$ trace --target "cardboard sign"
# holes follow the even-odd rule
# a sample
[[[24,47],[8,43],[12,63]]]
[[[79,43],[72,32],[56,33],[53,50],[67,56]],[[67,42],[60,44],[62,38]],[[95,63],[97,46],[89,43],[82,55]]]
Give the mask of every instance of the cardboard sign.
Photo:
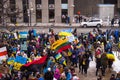
[[[49,37],[49,41],[51,45],[52,44],[55,42],[55,38],[56,37],[53,36]]]

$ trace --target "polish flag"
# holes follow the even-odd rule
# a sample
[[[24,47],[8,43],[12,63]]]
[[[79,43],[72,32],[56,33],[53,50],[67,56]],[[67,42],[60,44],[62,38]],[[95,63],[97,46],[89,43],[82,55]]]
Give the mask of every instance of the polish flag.
[[[1,49],[0,47],[0,61],[7,59],[8,55],[7,56],[7,51],[6,47],[2,47]]]

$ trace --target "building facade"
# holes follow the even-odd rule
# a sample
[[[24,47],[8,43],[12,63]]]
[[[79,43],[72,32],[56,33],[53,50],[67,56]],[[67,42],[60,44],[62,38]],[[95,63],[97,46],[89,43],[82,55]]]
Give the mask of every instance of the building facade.
[[[21,10],[20,15],[19,13],[20,18],[17,18],[17,16],[13,16],[7,19],[9,21],[7,22],[22,23],[28,23],[28,22],[32,24],[33,23],[60,23],[64,22],[63,23],[67,21],[65,21],[66,19],[64,18],[68,18],[68,21],[71,22],[72,22],[74,13],[74,0],[8,0],[7,3],[10,7],[11,5],[11,11],[14,11],[14,8],[19,8]]]
[[[81,15],[89,16],[93,16],[98,15],[98,4],[115,4],[115,13],[116,13],[120,12],[120,0],[7,0],[7,1],[5,4],[5,5],[10,6],[10,10],[11,12],[15,12],[16,10],[14,9],[18,8],[20,11],[19,15],[15,15],[10,16],[6,19],[4,21],[2,11],[0,8],[1,11],[0,12],[1,15],[2,14],[1,16],[0,14],[0,22],[3,23],[1,22],[8,23],[30,23],[30,25],[33,23],[65,23],[66,21],[66,17],[68,20],[68,22],[72,23],[73,21],[74,15],[78,13],[79,11]],[[1,1],[6,1],[6,0],[1,0],[0,1],[1,4],[3,2]],[[4,6],[2,5],[0,5],[0,7]],[[18,17],[19,16],[19,19]]]
[[[80,11],[81,15],[90,16],[96,16],[97,15],[98,17],[98,11],[99,13],[98,9],[99,11],[98,6],[100,4],[114,4],[115,6],[115,14],[116,14],[120,13],[120,0],[74,0],[75,8],[74,12],[75,11],[74,13],[77,14],[78,11],[79,13]]]

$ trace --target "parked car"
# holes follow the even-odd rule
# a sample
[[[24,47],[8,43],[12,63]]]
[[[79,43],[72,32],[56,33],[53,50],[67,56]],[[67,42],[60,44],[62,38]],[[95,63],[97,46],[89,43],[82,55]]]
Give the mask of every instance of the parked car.
[[[99,27],[103,26],[103,22],[102,19],[92,19],[90,20],[85,22],[81,22],[80,26],[85,27],[83,28],[90,26],[90,27],[93,26]]]

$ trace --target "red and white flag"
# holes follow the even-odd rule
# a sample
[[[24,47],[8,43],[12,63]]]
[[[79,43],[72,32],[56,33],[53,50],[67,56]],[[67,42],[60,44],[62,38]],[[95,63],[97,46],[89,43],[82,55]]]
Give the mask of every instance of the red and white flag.
[[[6,47],[2,47],[1,49],[0,47],[0,61],[7,59],[8,55],[7,56],[7,51]]]

